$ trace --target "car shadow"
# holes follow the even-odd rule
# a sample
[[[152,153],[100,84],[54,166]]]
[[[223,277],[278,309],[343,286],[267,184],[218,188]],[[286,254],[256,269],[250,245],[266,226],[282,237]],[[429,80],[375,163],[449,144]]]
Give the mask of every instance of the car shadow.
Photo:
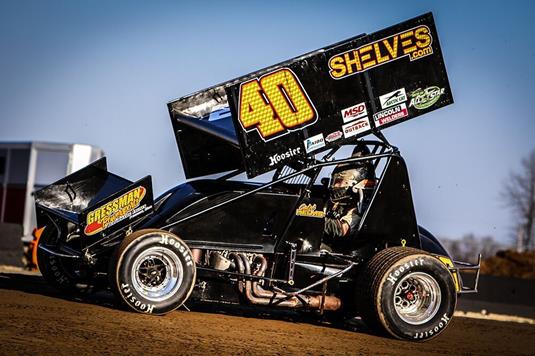
[[[0,289],[18,291],[26,293],[35,294],[70,301],[98,305],[115,309],[119,308],[111,292],[107,290],[88,290],[73,294],[66,293],[59,291],[48,284],[38,272],[0,272]]]
[[[335,318],[332,314],[321,315],[317,312],[300,312],[296,310],[280,309],[275,309],[263,306],[245,305],[227,305],[215,303],[196,303],[189,301],[178,310],[188,310],[201,313],[213,313],[251,318],[277,320],[296,323],[305,323],[319,326],[366,333],[372,333],[358,317],[348,321]],[[72,295],[60,292],[48,284],[38,272],[0,272],[0,289],[16,291],[60,299],[73,302],[96,305],[112,309],[129,311],[116,301],[112,291],[102,289],[98,290],[90,290]]]
[[[194,312],[213,313],[250,318],[277,320],[295,323],[305,323],[313,325],[369,334],[374,334],[359,317],[348,320],[343,320],[332,313],[328,313],[321,315],[316,311],[302,311],[287,309],[275,309],[264,306],[246,305],[232,305],[212,303],[197,303],[187,302],[185,308]]]

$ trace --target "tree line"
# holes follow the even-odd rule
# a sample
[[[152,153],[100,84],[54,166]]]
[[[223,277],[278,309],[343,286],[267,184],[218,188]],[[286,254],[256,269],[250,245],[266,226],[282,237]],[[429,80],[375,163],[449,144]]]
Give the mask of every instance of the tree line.
[[[521,164],[520,171],[516,172],[511,172],[505,183],[501,193],[501,197],[507,207],[512,211],[514,218],[514,229],[513,233],[517,252],[522,252],[534,249],[535,221],[535,150],[532,150],[528,156],[522,159]]]

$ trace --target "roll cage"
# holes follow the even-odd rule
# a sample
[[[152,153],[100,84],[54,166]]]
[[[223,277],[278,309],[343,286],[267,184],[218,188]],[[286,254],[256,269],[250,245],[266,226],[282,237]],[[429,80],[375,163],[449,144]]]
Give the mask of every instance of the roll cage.
[[[371,161],[375,168],[378,167],[380,159],[388,157],[401,157],[398,149],[385,142],[380,141],[360,140],[362,144],[372,146],[371,153],[363,157],[353,157],[335,160],[331,160],[331,157],[344,146],[353,146],[354,144],[347,144],[334,147],[328,153],[323,156],[321,160],[316,159],[312,159],[300,162],[292,162],[292,166],[285,166],[277,168],[274,173],[271,181],[251,190],[242,193],[234,197],[212,206],[204,210],[192,214],[161,227],[167,229],[184,222],[193,218],[224,206],[246,197],[283,183],[287,183],[301,186],[298,202],[302,201],[305,196],[310,193],[312,187],[316,181],[322,169],[326,167],[358,162]],[[228,180],[236,177],[244,172],[244,169],[238,169],[219,177],[218,180]],[[297,167],[300,163],[301,168]]]

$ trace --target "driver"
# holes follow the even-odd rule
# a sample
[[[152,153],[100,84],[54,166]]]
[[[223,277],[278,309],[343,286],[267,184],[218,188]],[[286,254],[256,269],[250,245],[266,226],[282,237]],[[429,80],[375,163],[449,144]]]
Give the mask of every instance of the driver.
[[[335,239],[345,237],[352,235],[356,232],[362,216],[371,201],[371,197],[375,183],[375,172],[373,163],[370,161],[360,161],[337,165],[333,171],[331,179],[331,184],[329,188],[330,197],[326,208],[326,212],[324,232],[330,238]],[[370,154],[370,151],[366,145],[362,143],[358,143],[353,150],[352,157],[362,157]]]

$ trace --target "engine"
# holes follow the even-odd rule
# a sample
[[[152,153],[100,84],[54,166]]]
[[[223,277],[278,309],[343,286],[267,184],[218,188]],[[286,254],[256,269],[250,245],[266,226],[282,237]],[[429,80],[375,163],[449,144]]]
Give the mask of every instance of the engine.
[[[323,310],[338,310],[341,306],[341,300],[334,296],[323,295],[295,294],[297,293],[287,292],[279,288],[273,289],[269,289],[268,284],[264,278],[268,265],[268,259],[262,254],[246,253],[226,250],[220,251],[207,250],[202,253],[193,252],[196,260],[199,265],[208,267],[222,271],[237,272],[239,277],[237,283],[238,290],[251,304],[262,305],[276,306],[288,308],[305,308]]]

